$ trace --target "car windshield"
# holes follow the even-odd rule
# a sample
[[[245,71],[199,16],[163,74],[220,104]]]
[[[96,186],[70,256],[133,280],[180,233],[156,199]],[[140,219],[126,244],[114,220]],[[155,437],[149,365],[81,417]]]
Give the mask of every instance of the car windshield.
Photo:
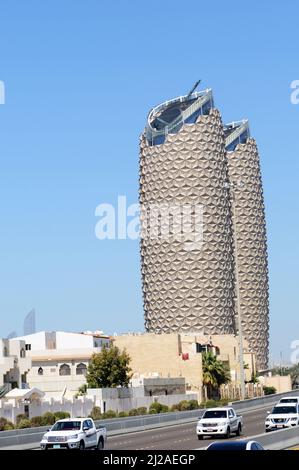
[[[51,431],[67,431],[80,430],[81,428],[81,422],[79,421],[62,421],[55,423],[56,424],[52,427]]]
[[[272,414],[296,414],[297,412],[296,407],[294,406],[280,406],[278,407],[274,407],[273,411],[272,409]]]
[[[215,418],[226,418],[227,416],[227,411],[225,410],[209,410],[205,412],[202,418],[206,419],[207,417],[208,419]]]
[[[298,400],[295,398],[287,398],[286,399],[282,399],[281,398],[280,403],[297,403]]]

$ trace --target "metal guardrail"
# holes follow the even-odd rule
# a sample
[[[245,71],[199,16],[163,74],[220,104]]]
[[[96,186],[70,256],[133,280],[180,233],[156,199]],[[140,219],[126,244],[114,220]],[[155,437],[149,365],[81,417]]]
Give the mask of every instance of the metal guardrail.
[[[299,396],[299,390],[293,390],[288,392],[270,395],[266,395],[262,397],[255,398],[249,399],[242,401],[231,402],[230,405],[237,411],[241,411],[249,408],[253,410],[256,408],[262,408],[268,406],[272,406],[276,404],[282,397],[293,396]]]
[[[252,440],[255,440],[261,443],[264,448],[268,450],[280,450],[287,449],[291,447],[299,444],[299,426],[290,429],[275,431],[265,434],[258,435],[253,437]]]

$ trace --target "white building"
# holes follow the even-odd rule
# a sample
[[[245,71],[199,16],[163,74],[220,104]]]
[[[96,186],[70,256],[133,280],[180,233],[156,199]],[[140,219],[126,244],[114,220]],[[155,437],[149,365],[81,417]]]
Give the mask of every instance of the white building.
[[[72,396],[77,392],[79,387],[86,383],[86,378],[87,368],[92,355],[101,351],[103,347],[109,346],[110,342],[110,338],[99,331],[95,332],[76,333],[62,332],[47,332],[43,331],[30,335],[18,338],[24,341],[27,354],[32,360],[32,367],[27,376],[28,385],[32,388],[36,388],[45,392],[48,397],[63,397]]]
[[[18,339],[0,339],[0,397],[13,388],[27,388],[27,382],[26,375],[31,367],[31,359],[26,354],[26,346],[25,341]]]

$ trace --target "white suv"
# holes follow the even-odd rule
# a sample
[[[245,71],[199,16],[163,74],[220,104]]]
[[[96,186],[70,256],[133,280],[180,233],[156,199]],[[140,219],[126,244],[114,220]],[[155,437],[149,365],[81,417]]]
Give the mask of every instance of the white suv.
[[[294,427],[299,425],[299,407],[298,403],[280,403],[275,405],[272,411],[266,419],[265,424],[265,432],[267,432],[279,429],[288,428]]]

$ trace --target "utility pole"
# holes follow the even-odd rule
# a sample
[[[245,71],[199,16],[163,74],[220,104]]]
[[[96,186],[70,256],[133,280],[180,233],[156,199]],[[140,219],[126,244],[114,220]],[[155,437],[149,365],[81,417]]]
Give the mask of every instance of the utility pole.
[[[236,218],[235,199],[235,195],[234,191],[235,183],[228,183],[228,185],[231,189],[232,199],[231,197],[232,205],[233,227],[235,259],[235,268],[236,290],[236,298],[237,320],[238,335],[239,351],[239,356],[240,378],[240,395],[241,400],[245,400],[245,377],[244,366],[243,343],[242,321],[241,312],[240,292],[239,275],[238,253],[237,238],[237,223]],[[240,186],[240,184],[237,185]]]

